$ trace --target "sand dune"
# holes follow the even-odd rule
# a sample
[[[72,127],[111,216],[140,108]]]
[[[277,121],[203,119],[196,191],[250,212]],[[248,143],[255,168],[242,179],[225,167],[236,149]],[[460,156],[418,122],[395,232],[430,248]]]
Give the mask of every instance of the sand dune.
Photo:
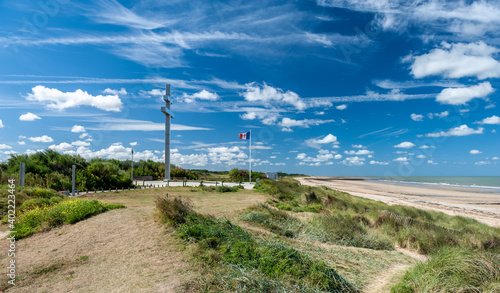
[[[324,177],[306,177],[298,179],[302,184],[314,186],[321,185],[334,189],[347,192],[353,195],[372,199],[391,204],[405,205],[430,210],[440,211],[450,215],[457,215],[469,217],[492,226],[500,227],[500,192],[490,189],[460,187],[442,186],[427,186],[403,184],[398,183],[374,181],[358,180],[351,180],[354,178]]]

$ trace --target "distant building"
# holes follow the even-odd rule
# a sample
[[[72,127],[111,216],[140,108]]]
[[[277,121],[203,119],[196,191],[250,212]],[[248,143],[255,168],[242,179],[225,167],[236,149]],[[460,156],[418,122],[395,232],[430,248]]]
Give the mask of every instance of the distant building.
[[[266,173],[266,177],[273,180],[278,180],[278,172],[268,172],[270,173]]]

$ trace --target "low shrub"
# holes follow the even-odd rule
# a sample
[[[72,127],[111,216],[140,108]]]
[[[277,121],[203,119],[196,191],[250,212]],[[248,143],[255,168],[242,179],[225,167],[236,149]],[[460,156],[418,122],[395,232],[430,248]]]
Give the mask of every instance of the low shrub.
[[[44,198],[33,198],[35,199],[30,199],[23,202],[23,204],[19,207],[18,212],[20,214],[28,210],[31,210],[38,207],[48,206],[52,204],[51,203],[50,199]]]
[[[33,208],[27,210],[18,216],[14,225],[14,230],[17,231],[16,237],[19,239],[27,237],[39,231],[47,230],[54,227],[67,223],[68,224],[72,224],[98,214],[117,208],[124,208],[124,205],[114,205],[101,203],[96,200],[72,199],[63,201],[50,205],[33,205]]]
[[[321,201],[318,197],[314,191],[310,191],[310,192],[305,193],[305,197],[306,203],[310,204],[313,203],[321,203]]]
[[[156,206],[159,212],[160,218],[164,221],[176,225],[181,223],[185,223],[187,216],[193,212],[192,208],[193,204],[190,200],[186,198],[176,197],[157,197],[156,202]]]
[[[49,189],[38,188],[34,187],[35,188],[31,188],[27,187],[29,188],[24,188],[24,191],[29,197],[34,198],[45,198],[50,199],[51,197],[58,196],[58,193]]]

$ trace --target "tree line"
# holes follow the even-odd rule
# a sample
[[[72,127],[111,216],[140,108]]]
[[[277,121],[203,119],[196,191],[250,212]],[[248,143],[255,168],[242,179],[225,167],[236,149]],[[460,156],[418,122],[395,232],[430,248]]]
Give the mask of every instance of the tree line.
[[[76,165],[76,188],[80,190],[93,190],[123,188],[132,187],[131,171],[132,165],[131,160],[123,160],[96,158],[87,160],[79,155],[62,154],[50,149],[30,154],[11,155],[7,161],[0,164],[0,184],[6,184],[9,178],[18,178],[20,170],[20,163],[25,163],[25,185],[53,189],[59,191],[71,189],[72,182],[71,173],[72,165]],[[230,181],[243,181],[248,180],[248,171],[235,169],[228,171],[189,170],[171,164],[170,172],[171,178],[185,178],[189,180],[199,180],[216,179]],[[147,160],[142,160],[134,163],[134,176],[151,176],[155,179],[163,179],[165,170],[164,163]],[[260,172],[252,172],[252,179],[265,178],[264,174]]]

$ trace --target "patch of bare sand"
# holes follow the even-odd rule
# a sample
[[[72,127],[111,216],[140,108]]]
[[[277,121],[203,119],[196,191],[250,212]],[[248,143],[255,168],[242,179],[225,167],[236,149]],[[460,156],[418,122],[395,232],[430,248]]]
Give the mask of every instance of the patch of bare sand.
[[[21,277],[14,288],[9,288],[5,292],[174,292],[182,286],[195,278],[195,274],[190,272],[189,257],[182,252],[183,244],[165,230],[164,226],[154,222],[152,207],[134,207],[126,209],[114,210],[71,225],[65,225],[58,229],[35,235],[17,243],[17,275]],[[0,263],[6,263],[6,256],[2,254]],[[2,283],[7,283],[3,276]]]
[[[403,205],[423,209],[442,212],[449,215],[469,217],[491,226],[500,227],[500,209],[495,205],[500,199],[500,194],[488,192],[474,192],[466,188],[457,188],[412,186],[394,183],[357,180],[338,180],[325,178],[307,177],[298,179],[303,185],[318,186],[325,186],[337,190],[349,193],[356,196],[367,198],[384,202],[391,205]]]

